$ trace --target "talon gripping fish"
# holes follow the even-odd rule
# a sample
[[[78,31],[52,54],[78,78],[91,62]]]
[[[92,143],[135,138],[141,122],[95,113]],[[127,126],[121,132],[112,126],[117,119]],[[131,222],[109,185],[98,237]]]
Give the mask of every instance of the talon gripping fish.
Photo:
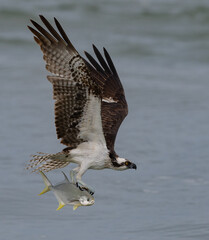
[[[80,206],[89,206],[94,204],[94,198],[90,193],[85,190],[82,190],[75,185],[74,183],[70,182],[64,172],[62,172],[65,178],[64,182],[56,185],[52,185],[51,183],[44,173],[40,171],[40,173],[43,179],[45,186],[44,190],[38,195],[41,195],[49,191],[52,191],[57,199],[59,203],[57,210],[59,210],[66,205],[73,205],[73,210],[75,210]]]

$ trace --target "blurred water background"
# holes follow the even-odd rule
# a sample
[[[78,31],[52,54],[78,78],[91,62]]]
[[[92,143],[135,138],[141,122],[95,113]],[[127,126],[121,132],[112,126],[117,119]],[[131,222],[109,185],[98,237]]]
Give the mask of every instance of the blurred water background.
[[[45,239],[56,240],[75,239],[126,240],[209,239],[209,29],[209,0],[203,0],[110,0],[105,1],[81,0],[0,0],[0,122],[1,126],[0,177],[0,240],[29,240]],[[46,72],[40,49],[33,40],[32,35],[26,27],[30,18],[39,21],[38,14],[42,14],[52,22],[54,16],[58,18],[75,46],[83,56],[83,50],[93,53],[91,43],[96,44],[100,49],[104,46],[109,50],[124,85],[129,106],[129,114],[122,126],[118,135],[116,147],[118,153],[139,165],[137,171],[116,172],[111,170],[97,171],[88,171],[84,176],[84,180],[96,189],[95,197],[96,203],[92,206],[72,211],[72,207],[66,207],[56,213],[57,203],[51,192],[41,197],[36,195],[43,189],[42,178],[36,174],[30,174],[24,170],[25,163],[30,159],[30,155],[39,151],[53,153],[61,150],[64,146],[60,145],[55,132],[52,93],[51,85],[46,79]],[[49,174],[49,178],[55,183],[63,178],[59,170]],[[68,173],[69,168],[73,166],[66,167],[65,172]]]

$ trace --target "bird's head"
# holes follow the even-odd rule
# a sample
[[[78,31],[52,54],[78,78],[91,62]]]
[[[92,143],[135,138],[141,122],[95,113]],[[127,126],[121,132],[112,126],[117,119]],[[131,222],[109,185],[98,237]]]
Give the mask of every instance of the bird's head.
[[[121,158],[114,153],[110,153],[109,156],[111,160],[111,164],[113,169],[118,170],[134,169],[136,170],[137,168],[136,164],[135,164],[128,160],[124,158]]]

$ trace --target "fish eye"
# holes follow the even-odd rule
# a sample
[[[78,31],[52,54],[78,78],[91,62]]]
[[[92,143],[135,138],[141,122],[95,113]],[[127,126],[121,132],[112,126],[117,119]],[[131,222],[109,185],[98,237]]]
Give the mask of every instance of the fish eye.
[[[125,161],[125,165],[127,166],[131,164],[130,163],[129,161]]]
[[[88,201],[90,201],[89,197],[87,200]]]

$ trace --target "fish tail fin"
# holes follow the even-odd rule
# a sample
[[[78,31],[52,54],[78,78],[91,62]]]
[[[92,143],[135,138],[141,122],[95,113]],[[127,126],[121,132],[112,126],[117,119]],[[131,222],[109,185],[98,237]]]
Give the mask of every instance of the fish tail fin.
[[[50,187],[52,187],[52,185],[48,178],[46,176],[43,172],[39,171],[39,172],[41,175],[43,179],[45,186],[44,190],[38,195],[41,195],[49,191],[50,191]]]
[[[31,156],[33,157],[30,161],[26,166],[27,171],[28,170],[32,169],[32,172],[36,172],[41,171],[47,172],[55,169],[62,168],[66,166],[71,162],[67,161],[66,160],[66,154],[65,154],[62,152],[51,154],[41,153],[39,152],[38,154],[34,155]]]
[[[59,205],[57,209],[55,210],[57,211],[61,209],[61,208],[65,206],[65,204],[63,202],[59,201]]]

